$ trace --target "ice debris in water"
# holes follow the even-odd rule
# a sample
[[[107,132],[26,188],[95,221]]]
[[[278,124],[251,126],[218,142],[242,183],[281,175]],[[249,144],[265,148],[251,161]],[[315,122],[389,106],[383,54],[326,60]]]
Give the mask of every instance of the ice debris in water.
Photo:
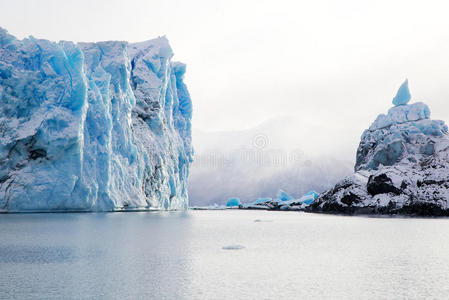
[[[294,198],[281,189],[280,189],[277,194],[276,199],[280,201],[286,201],[293,200]]]
[[[230,246],[225,246],[221,248],[224,250],[240,250],[245,248],[244,246],[240,245],[228,245]]]
[[[235,197],[231,198],[230,198],[227,202],[226,206],[228,207],[232,207],[241,205],[240,199]]]
[[[310,205],[311,204],[318,198],[319,194],[312,190],[302,196],[299,200],[301,202],[306,205]]]
[[[393,99],[393,101],[392,101],[395,106],[404,105],[405,105],[410,101],[411,97],[408,86],[408,79],[406,79],[402,84],[398,90],[396,95]]]
[[[259,198],[255,201],[254,202],[253,204],[258,204],[272,201],[272,198],[266,197],[268,198]]]

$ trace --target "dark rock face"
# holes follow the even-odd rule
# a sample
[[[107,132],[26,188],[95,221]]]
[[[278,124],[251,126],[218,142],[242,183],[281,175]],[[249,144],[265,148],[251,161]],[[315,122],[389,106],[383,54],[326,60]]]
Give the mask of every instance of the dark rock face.
[[[298,199],[298,202],[292,202],[284,203],[273,200],[274,201],[270,201],[256,204],[252,205],[246,205],[239,208],[248,209],[259,209],[274,210],[278,211],[281,210],[301,210],[302,204]]]
[[[449,216],[449,211],[448,209],[444,209],[439,205],[434,203],[428,202],[417,202],[407,205],[403,206],[398,212],[400,214],[408,215],[425,216]]]
[[[372,175],[369,177],[367,185],[367,190],[369,194],[373,196],[379,194],[392,193],[397,195],[401,194],[401,190],[395,187],[393,184],[392,180],[385,174],[381,174],[376,176]]]
[[[430,202],[421,202],[419,201],[411,202],[403,206],[399,207],[391,201],[387,206],[349,206],[343,205],[335,201],[317,203],[305,209],[305,211],[314,212],[338,214],[355,215],[377,214],[378,215],[405,215],[410,216],[433,217],[431,216],[440,217],[449,217],[449,210],[442,207],[436,203]]]
[[[342,203],[347,205],[349,206],[355,203],[359,203],[360,201],[360,197],[350,192],[348,194],[343,196],[341,200]]]

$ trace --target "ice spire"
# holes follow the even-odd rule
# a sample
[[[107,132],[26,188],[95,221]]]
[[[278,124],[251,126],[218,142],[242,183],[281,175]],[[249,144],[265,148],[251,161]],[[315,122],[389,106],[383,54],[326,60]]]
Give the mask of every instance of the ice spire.
[[[396,106],[402,105],[406,105],[410,100],[411,97],[408,86],[408,79],[406,79],[399,88],[396,95],[393,99],[392,103]]]

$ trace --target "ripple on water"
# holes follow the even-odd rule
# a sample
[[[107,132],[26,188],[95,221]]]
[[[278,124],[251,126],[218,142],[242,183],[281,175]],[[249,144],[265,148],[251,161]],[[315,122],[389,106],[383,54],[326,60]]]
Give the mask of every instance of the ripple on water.
[[[76,258],[74,249],[70,247],[60,246],[44,246],[22,245],[9,245],[5,246],[0,246],[0,263],[14,263],[37,264],[62,263],[71,262],[75,261],[75,257]]]

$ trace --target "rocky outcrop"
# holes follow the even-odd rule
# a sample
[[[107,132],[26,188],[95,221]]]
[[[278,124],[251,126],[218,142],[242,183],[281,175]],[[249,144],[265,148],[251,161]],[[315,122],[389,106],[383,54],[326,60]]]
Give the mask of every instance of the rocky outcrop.
[[[441,216],[449,215],[449,147],[448,128],[443,121],[430,119],[430,110],[427,105],[421,102],[411,104],[407,104],[410,97],[406,81],[401,87],[393,101],[397,105],[391,108],[386,115],[381,114],[368,129],[364,131],[358,148],[354,174],[342,180],[331,189],[321,194],[308,210],[318,212],[353,214],[399,214],[429,216]]]

